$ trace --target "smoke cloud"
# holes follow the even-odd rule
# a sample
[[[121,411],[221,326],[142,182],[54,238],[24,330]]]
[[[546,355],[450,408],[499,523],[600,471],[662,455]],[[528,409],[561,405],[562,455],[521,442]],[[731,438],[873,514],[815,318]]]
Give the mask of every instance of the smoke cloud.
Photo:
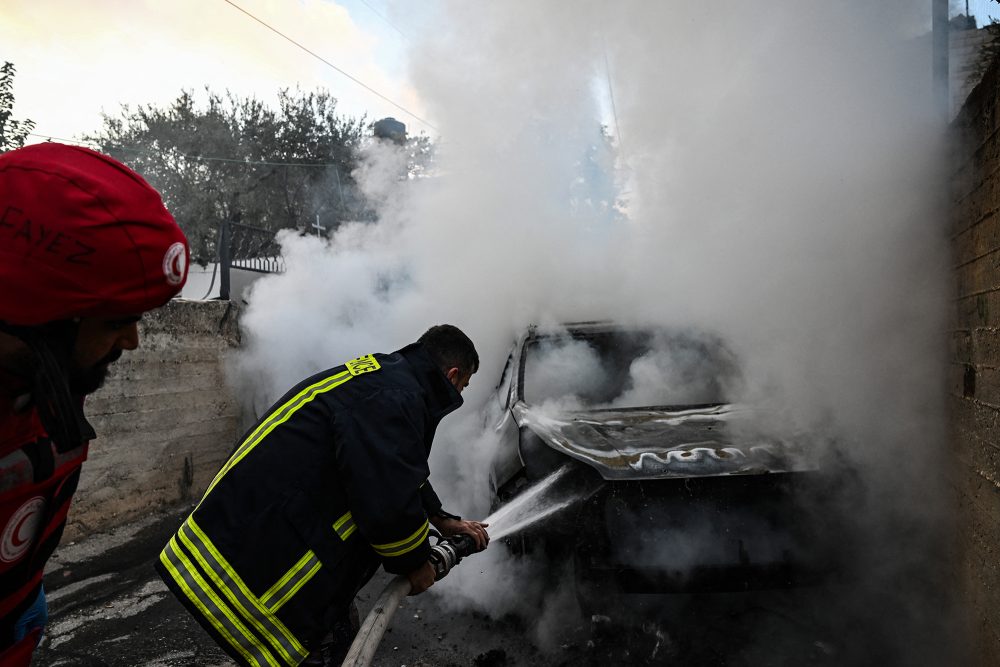
[[[583,396],[591,400],[587,402],[593,404],[596,398],[601,396],[610,381],[609,374],[596,350],[585,342],[572,340],[548,345],[543,343],[534,362],[526,367],[524,382],[526,399],[531,405],[543,404],[549,401],[563,399],[575,399],[578,403]]]
[[[378,223],[343,225],[329,242],[291,235],[282,237],[288,272],[255,283],[243,321],[247,341],[234,375],[260,409],[307,374],[368,352],[398,349],[436,322],[456,323],[476,342],[482,361],[461,411],[445,420],[432,456],[432,478],[448,507],[465,515],[488,513],[487,467],[493,446],[481,414],[515,336],[528,324],[601,319],[700,327],[717,333],[742,361],[745,385],[742,400],[774,406],[797,428],[820,428],[843,448],[865,482],[856,517],[874,537],[859,562],[869,586],[837,607],[872,635],[860,637],[868,656],[905,664],[947,664],[957,625],[941,616],[949,601],[941,586],[947,541],[943,401],[948,249],[941,207],[942,128],[931,107],[927,2],[878,2],[661,3],[584,0],[577,2],[444,3],[432,31],[411,41],[411,75],[441,136],[434,178],[400,180],[398,157],[385,147],[373,148],[362,174],[367,193],[380,201]],[[502,614],[530,597],[502,595],[512,580],[531,580],[496,551],[465,576],[460,568],[439,586]],[[650,357],[635,372],[655,375],[663,364]],[[495,575],[476,578],[489,558]]]

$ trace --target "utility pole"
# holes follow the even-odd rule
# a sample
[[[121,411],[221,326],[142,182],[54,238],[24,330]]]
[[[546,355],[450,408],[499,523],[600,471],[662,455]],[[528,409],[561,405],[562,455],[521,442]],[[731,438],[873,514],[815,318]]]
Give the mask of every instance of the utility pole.
[[[933,77],[934,95],[934,101],[937,108],[937,112],[943,120],[947,122],[950,110],[948,73],[949,67],[949,24],[948,20],[949,4],[948,0],[932,0]]]
[[[220,291],[219,300],[230,300],[230,294],[231,244],[231,232],[229,220],[224,220],[220,225],[220,229],[218,237],[219,249]]]

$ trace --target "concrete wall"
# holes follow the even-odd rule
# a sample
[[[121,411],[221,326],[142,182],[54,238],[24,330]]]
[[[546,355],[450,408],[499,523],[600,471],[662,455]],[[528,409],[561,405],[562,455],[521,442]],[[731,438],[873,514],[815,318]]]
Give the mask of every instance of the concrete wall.
[[[135,518],[153,509],[199,497],[228,455],[241,432],[238,403],[225,384],[223,363],[228,352],[239,344],[237,309],[226,302],[174,300],[159,310],[146,314],[140,325],[140,349],[126,353],[114,364],[104,387],[87,399],[85,410],[99,437],[93,441],[70,516],[65,541],[93,531],[106,529]]]
[[[975,665],[1000,665],[1000,624],[996,621],[1000,608],[1000,72],[995,61],[953,122],[951,204],[951,219],[956,291],[951,358],[950,408],[953,434],[952,447],[958,463],[954,484],[960,503],[956,518],[962,556],[958,564],[962,608],[967,612],[975,640],[971,653]]]

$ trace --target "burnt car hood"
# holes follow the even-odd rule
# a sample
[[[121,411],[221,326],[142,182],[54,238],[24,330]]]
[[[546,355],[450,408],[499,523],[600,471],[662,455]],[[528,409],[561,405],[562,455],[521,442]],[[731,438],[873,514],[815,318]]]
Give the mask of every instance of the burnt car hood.
[[[817,469],[816,456],[796,437],[784,438],[760,435],[758,412],[741,405],[721,405],[684,409],[658,408],[589,410],[559,412],[543,411],[519,402],[511,409],[517,424],[532,431],[552,448],[592,466],[607,480],[633,480],[797,472]]]

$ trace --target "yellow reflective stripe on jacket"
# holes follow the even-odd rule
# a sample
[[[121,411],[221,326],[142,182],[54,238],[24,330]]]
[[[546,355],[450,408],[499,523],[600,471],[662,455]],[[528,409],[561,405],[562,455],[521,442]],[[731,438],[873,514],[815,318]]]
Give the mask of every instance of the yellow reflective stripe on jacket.
[[[278,591],[282,590],[310,558],[314,556],[313,552],[310,550],[277,581],[270,589],[260,596],[260,600],[262,604],[269,607],[271,600],[276,596]]]
[[[183,540],[185,528],[189,527],[202,546],[211,565],[206,568],[209,574],[220,579],[216,584],[226,592],[240,598],[243,603],[241,607],[252,622],[261,622],[269,631],[266,636],[291,658],[291,654],[297,654],[302,657],[292,663],[296,664],[306,657],[309,653],[284,624],[267,610],[212,543],[191,515],[179,532]],[[226,583],[232,584],[227,588]]]
[[[402,555],[411,551],[421,545],[429,532],[429,523],[425,520],[420,528],[410,536],[397,542],[386,544],[372,544],[373,549],[380,555],[386,557],[393,557]]]
[[[252,432],[240,446],[215,477],[205,494],[207,496],[226,473],[248,454],[253,448],[275,428],[286,421],[299,409],[311,401],[318,395],[329,391],[348,381],[354,377],[349,371],[344,371],[307,387],[294,396],[276,410]]]
[[[318,558],[310,552],[311,558],[303,567],[298,577],[287,590],[271,607],[272,611],[276,612],[302,588],[320,569],[322,565]]]
[[[340,538],[344,541],[357,529],[351,512],[347,512],[334,523],[333,528]]]
[[[280,667],[282,666],[218,596],[208,583],[201,577],[196,567],[182,551],[175,535],[160,554],[160,561],[193,605],[199,609],[203,616],[230,645],[252,665],[256,667]]]
[[[250,622],[267,641],[279,652],[281,657],[290,665],[296,665],[308,656],[308,652],[287,628],[253,594],[235,571],[221,555],[191,516],[180,528],[178,535],[183,543],[194,555],[199,564],[215,585],[226,596],[243,619]]]
[[[322,564],[311,549],[266,592],[260,597],[260,602],[272,612],[276,612],[286,602],[306,583],[319,571]],[[277,598],[277,602],[273,601]]]

